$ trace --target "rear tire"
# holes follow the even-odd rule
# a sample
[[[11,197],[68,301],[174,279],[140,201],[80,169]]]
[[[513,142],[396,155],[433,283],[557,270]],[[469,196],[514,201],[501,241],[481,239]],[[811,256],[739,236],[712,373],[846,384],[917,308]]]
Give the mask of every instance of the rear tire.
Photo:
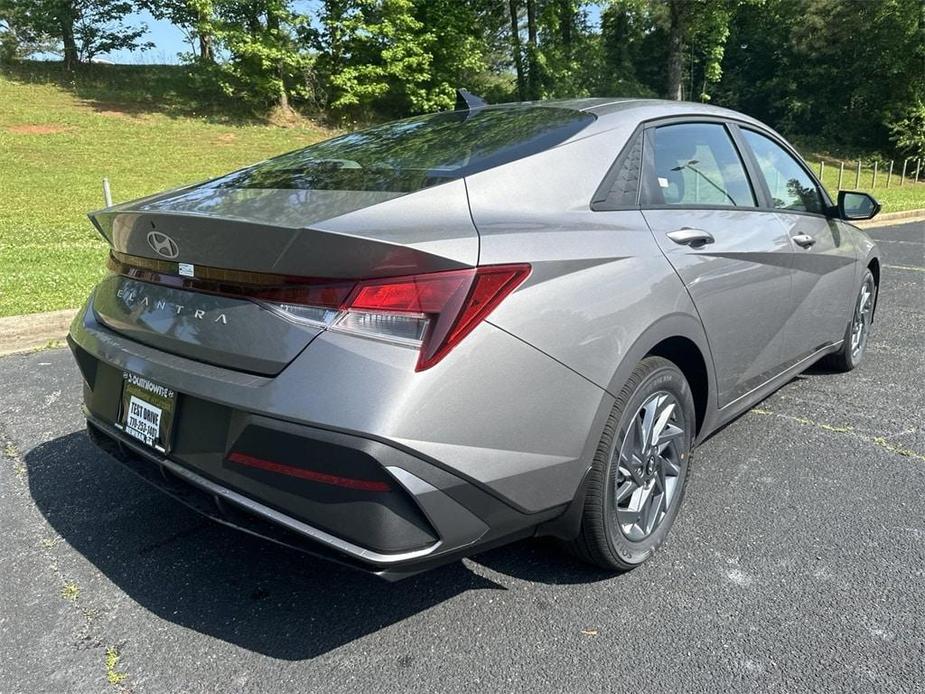
[[[661,545],[676,517],[685,492],[696,423],[693,398],[687,381],[675,364],[661,357],[647,357],[638,364],[617,397],[596,452],[588,478],[580,534],[571,544],[572,551],[583,560],[609,570],[626,571],[642,563]]]
[[[878,289],[871,270],[867,269],[861,283],[852,314],[849,320],[841,347],[838,351],[825,357],[820,361],[821,365],[834,371],[843,372],[851,371],[859,365],[863,358],[865,352],[874,310],[876,303]]]

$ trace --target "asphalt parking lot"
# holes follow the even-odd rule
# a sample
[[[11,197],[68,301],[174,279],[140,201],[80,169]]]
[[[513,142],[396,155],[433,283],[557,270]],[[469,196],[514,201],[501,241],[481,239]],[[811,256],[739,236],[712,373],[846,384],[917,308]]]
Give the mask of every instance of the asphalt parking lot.
[[[865,363],[852,374],[805,373],[698,448],[685,506],[665,546],[651,561],[629,574],[613,577],[580,566],[548,541],[523,541],[394,585],[302,556],[211,523],[159,494],[88,444],[79,408],[80,378],[66,349],[0,358],[0,502],[3,536],[0,546],[0,691],[158,692],[163,691],[726,691],[731,689],[865,691],[911,691],[925,686],[925,297],[925,223],[871,229],[885,256],[880,303]]]

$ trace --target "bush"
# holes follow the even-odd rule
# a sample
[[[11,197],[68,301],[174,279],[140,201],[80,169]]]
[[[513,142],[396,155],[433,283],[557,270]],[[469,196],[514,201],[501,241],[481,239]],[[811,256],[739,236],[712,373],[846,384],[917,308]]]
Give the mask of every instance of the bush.
[[[925,103],[920,100],[907,108],[899,119],[893,122],[889,126],[892,140],[897,148],[903,155],[911,157],[925,157]]]

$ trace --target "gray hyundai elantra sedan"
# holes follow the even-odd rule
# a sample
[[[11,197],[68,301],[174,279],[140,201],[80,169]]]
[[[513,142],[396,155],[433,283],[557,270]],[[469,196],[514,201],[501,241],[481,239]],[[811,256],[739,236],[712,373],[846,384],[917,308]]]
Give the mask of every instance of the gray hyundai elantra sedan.
[[[85,410],[91,439],[151,483],[216,520],[280,543],[395,579],[512,539],[548,534],[568,542],[579,557],[610,570],[627,570],[645,560],[663,542],[682,505],[693,446],[822,358],[835,370],[850,371],[864,356],[882,271],[878,249],[851,221],[875,216],[880,206],[866,193],[841,192],[835,203],[789,143],[763,124],[736,112],[698,104],[631,99],[589,99],[490,106],[473,99],[457,110],[403,120],[328,140],[199,184],[96,211],[89,218],[110,245],[109,270],[72,324],[69,341],[85,383]]]

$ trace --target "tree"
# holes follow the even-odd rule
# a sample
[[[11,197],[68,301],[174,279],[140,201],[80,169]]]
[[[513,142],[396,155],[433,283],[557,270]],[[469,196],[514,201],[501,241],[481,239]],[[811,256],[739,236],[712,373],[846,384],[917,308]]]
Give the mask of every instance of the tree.
[[[745,111],[790,134],[851,148],[889,148],[891,132],[897,142],[894,126],[903,121],[915,131],[914,108],[917,99],[925,100],[925,22],[921,0],[884,0],[874,3],[843,3],[830,0],[767,0],[738,6],[729,27],[728,56],[716,95],[722,103]]]
[[[683,100],[682,74],[683,64],[684,37],[688,29],[690,11],[686,8],[688,0],[668,0],[668,51],[666,75],[667,76],[666,95],[667,99]]]
[[[436,37],[416,18],[413,0],[335,0],[322,14],[321,48],[341,55],[341,61],[329,60],[330,106],[342,114],[366,117],[376,104],[392,113],[413,113],[431,110],[436,106],[433,92],[427,88],[432,79],[432,47]]]
[[[661,93],[664,81],[662,68],[667,59],[663,30],[654,23],[650,3],[645,0],[627,0],[609,4],[601,13],[601,35],[600,40],[601,66],[595,88],[598,94],[617,96],[625,95],[654,97]]]
[[[281,109],[284,120],[289,116],[291,96],[304,100],[313,97],[310,73],[314,62],[307,49],[314,36],[306,17],[293,11],[289,0],[218,0],[213,6],[216,15],[209,25],[215,39],[229,54],[228,59],[217,65],[215,70],[224,93],[259,106],[274,106]]]
[[[588,2],[584,0],[549,0],[539,5],[539,58],[541,70],[540,76],[543,97],[579,97],[599,93],[612,93],[603,50],[603,25],[608,22],[605,16],[609,12],[612,17],[617,4],[605,9],[601,19],[602,28],[600,33],[594,32],[590,24],[587,11]],[[625,2],[618,7],[626,6]]]
[[[452,108],[455,102],[456,88],[463,87],[479,93],[490,86],[487,77],[490,67],[492,44],[505,22],[504,6],[495,0],[462,2],[455,0],[416,0],[414,10],[415,17],[432,37],[425,48],[431,57],[429,78],[420,84],[428,96],[428,100],[434,109]]]
[[[889,139],[887,124],[897,119],[900,113],[925,94],[925,52],[923,8],[922,0],[881,0],[869,3],[842,3],[835,0],[805,0],[802,4],[801,20],[793,24],[790,43],[798,78],[793,90],[805,105],[802,118],[806,128],[821,134],[831,141],[876,146],[885,146]]]
[[[925,157],[925,102],[918,100],[900,113],[900,117],[889,125],[890,136],[900,153],[907,156],[919,158]]]
[[[702,101],[709,100],[708,85],[718,82],[722,75],[722,62],[726,43],[729,33],[729,25],[739,0],[667,0],[667,11],[662,13],[662,21],[667,25],[668,39],[668,52],[666,70],[666,98],[680,100],[684,99],[683,82],[685,47],[698,54],[702,70],[702,85],[697,98]],[[688,97],[694,99],[695,88],[692,67],[690,74],[691,82]]]
[[[77,54],[79,62],[90,62],[95,56],[119,50],[146,48],[153,47],[153,43],[139,41],[148,32],[145,25],[127,25],[122,20],[134,10],[132,2],[125,0],[59,0],[61,22],[67,33],[67,22],[73,19],[74,37],[77,48]],[[64,38],[66,52],[68,47],[66,32]]]
[[[13,10],[19,21],[18,29],[33,37],[48,37],[52,43],[48,48],[62,55],[66,69],[75,69],[80,62],[90,62],[96,55],[123,49],[147,48],[153,45],[139,40],[148,31],[144,25],[131,25],[124,22],[125,17],[133,11],[133,4],[128,0],[6,0],[5,5]]]
[[[511,27],[510,34],[511,52],[512,60],[516,74],[517,93],[519,100],[525,100],[527,93],[527,86],[525,76],[523,58],[523,53],[520,34],[520,10],[518,0],[509,0],[509,11]]]
[[[140,0],[139,6],[152,14],[156,19],[169,21],[181,30],[195,52],[196,60],[202,63],[213,63],[215,59],[214,50],[214,0]]]
[[[19,0],[0,0],[0,62],[5,63],[17,62],[37,52],[53,52],[57,46],[56,39],[44,32],[44,27],[36,25],[31,15],[33,8],[28,3],[24,3]]]
[[[526,51],[527,61],[527,93],[528,99],[535,100],[540,98],[543,78],[541,71],[542,60],[539,52],[538,41],[536,0],[525,0],[527,16],[527,47]]]

